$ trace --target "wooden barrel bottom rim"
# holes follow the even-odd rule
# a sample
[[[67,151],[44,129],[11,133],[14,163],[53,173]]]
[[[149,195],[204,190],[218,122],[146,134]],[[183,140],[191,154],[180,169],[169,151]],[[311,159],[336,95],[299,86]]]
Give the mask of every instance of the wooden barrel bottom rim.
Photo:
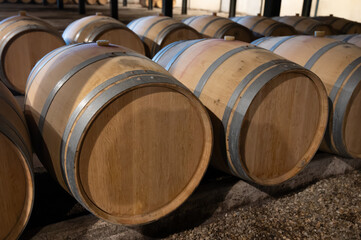
[[[348,86],[347,89],[354,89],[351,91],[345,91],[343,92],[349,96],[343,96],[344,100],[342,101],[338,100],[339,107],[344,109],[341,120],[342,128],[337,128],[341,130],[334,133],[339,133],[335,136],[335,140],[339,140],[338,146],[342,146],[346,151],[347,155],[351,155],[351,157],[357,158],[361,158],[361,129],[359,126],[359,119],[361,119],[361,85],[359,76],[361,68],[354,72],[355,79],[352,79],[357,81],[350,81],[350,84],[353,84],[355,86]],[[348,106],[343,107],[345,103]]]
[[[102,86],[90,94],[79,108],[75,110],[68,125],[63,139],[67,142],[67,147],[63,165],[69,188],[76,199],[97,216],[114,223],[129,225],[142,224],[156,220],[172,211],[185,201],[193,191],[200,181],[208,165],[212,139],[211,133],[205,129],[211,129],[206,111],[191,93],[163,77],[154,75],[127,78],[113,78],[113,83],[106,87]]]
[[[0,221],[1,228],[0,229],[0,239],[17,239],[25,227],[29,219],[33,204],[34,196],[33,177],[31,171],[18,147],[13,144],[6,136],[0,133],[0,149],[2,154],[0,164],[0,189],[1,193],[0,204],[0,210],[2,214]]]
[[[281,183],[295,175],[306,166],[316,152],[323,137],[325,127],[327,116],[325,109],[328,105],[326,96],[321,96],[319,89],[324,87],[317,81],[312,81],[312,76],[300,68],[296,73],[277,71],[277,67],[265,72],[264,76],[271,73],[275,75],[270,81],[262,83],[262,76],[259,81],[254,82],[257,89],[244,94],[238,104],[230,126],[230,138],[235,143],[229,150],[231,168],[237,169],[233,172],[245,172],[245,178],[263,185],[272,185]],[[301,107],[298,110],[297,105],[309,104],[313,104],[313,108]],[[306,126],[308,130],[304,130]]]

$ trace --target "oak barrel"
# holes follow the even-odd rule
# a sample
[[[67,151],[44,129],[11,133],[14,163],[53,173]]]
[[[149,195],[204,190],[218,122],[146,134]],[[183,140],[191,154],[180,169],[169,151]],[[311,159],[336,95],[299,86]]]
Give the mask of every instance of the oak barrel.
[[[315,19],[322,22],[326,24],[328,24],[340,34],[361,34],[361,23],[353,21],[348,20],[343,18],[340,18],[332,16],[323,16],[319,17],[315,17]]]
[[[125,25],[119,21],[107,16],[103,16],[102,13],[96,13],[96,15],[90,16],[85,17],[75,21],[68,26],[64,31],[62,36],[66,43],[69,44],[85,42],[93,42],[102,39],[108,40],[113,43],[119,45],[129,48],[135,51],[144,55],[145,51],[143,43],[138,36]]]
[[[153,59],[189,88],[213,114],[213,125],[215,133],[215,142],[214,149],[215,155],[213,164],[219,168],[241,178],[263,185],[271,185],[280,183],[292,177],[307,165],[319,147],[327,124],[328,105],[326,92],[322,83],[316,75],[298,65],[280,57],[268,51],[240,41],[227,41],[214,39],[205,40],[181,41],[170,45],[159,52]]]
[[[34,140],[34,147],[44,165],[56,178],[63,188],[69,191],[84,207],[97,216],[113,223],[130,225],[147,223],[158,219],[174,210],[188,198],[200,181],[210,160],[213,136],[211,125],[207,111],[195,96],[161,67],[144,56],[119,46],[103,44],[99,40],[98,43],[76,44],[63,47],[52,52],[41,60],[30,74],[25,99],[25,112]]]
[[[361,49],[351,44],[349,44],[329,38],[306,36],[293,36],[291,37],[282,37],[262,39],[254,43],[259,46],[268,49],[313,71],[321,78],[326,88],[332,106],[328,128],[326,132],[324,140],[321,146],[321,150],[338,154],[347,157],[361,158],[361,129],[359,125],[361,117],[361,86],[360,82],[361,78]]]
[[[24,94],[25,86],[27,78],[31,70],[38,60],[51,51],[65,44],[57,30],[45,22],[35,17],[27,16],[25,12],[19,12],[19,16],[14,16],[7,18],[0,22],[0,56],[1,60],[0,65],[0,79],[9,88],[19,93]]]
[[[97,0],[97,3],[100,5],[105,5],[109,3],[109,1],[107,0]]]
[[[273,19],[261,16],[247,16],[243,17],[234,17],[230,19],[237,23],[246,27],[255,33],[256,37],[263,36],[286,36],[293,35],[297,34],[297,32],[292,26],[273,20]]]
[[[274,17],[273,19],[280,22],[287,24],[295,28],[298,33],[303,34],[309,35],[313,35],[315,31],[324,31],[326,35],[330,35],[333,34],[333,29],[327,24],[318,21],[314,19],[300,16],[285,16],[281,17]]]
[[[32,209],[34,198],[34,180],[32,170],[32,152],[30,140],[25,119],[19,105],[8,89],[0,81],[0,151],[1,155],[0,162],[0,210],[1,214],[0,221],[0,239],[4,239],[9,240],[18,238],[28,222]]]
[[[346,34],[344,35],[332,35],[327,37],[337,40],[342,41],[352,44],[353,44],[359,47],[361,47],[361,34]]]
[[[129,23],[128,26],[130,29],[140,36],[141,40],[144,42],[146,50],[146,56],[152,57],[162,48],[173,42],[181,40],[189,40],[202,38],[202,36],[194,29],[188,26],[169,17],[163,16],[147,16],[135,20]]]
[[[185,19],[182,22],[196,30],[205,37],[212,38],[224,38],[224,36],[234,36],[236,40],[247,42],[251,42],[253,39],[253,35],[251,31],[245,27],[230,20],[229,19],[217,16],[204,15],[202,16],[196,16]]]

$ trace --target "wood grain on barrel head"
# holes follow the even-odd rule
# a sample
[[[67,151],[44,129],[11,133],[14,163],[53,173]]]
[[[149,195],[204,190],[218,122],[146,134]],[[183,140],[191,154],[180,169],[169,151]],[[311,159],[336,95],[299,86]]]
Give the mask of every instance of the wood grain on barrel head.
[[[0,47],[2,62],[1,71],[2,80],[8,87],[17,92],[24,94],[27,78],[31,70],[34,66],[44,55],[65,44],[61,37],[54,28],[39,19],[28,16],[14,16],[3,20],[0,24],[0,39],[3,41]]]
[[[262,181],[271,181],[280,182],[293,176],[307,163],[307,159],[313,156],[318,146],[309,151],[319,127],[321,111],[320,106],[316,104],[319,100],[318,90],[316,86],[303,75],[296,73],[285,73],[270,81],[257,95],[249,109],[244,120],[244,126],[241,133],[241,159],[244,159],[243,163],[252,178]],[[303,107],[313,105],[315,107]]]
[[[344,134],[345,144],[347,148],[351,155],[356,156],[360,156],[361,150],[361,129],[360,125],[361,113],[361,93],[360,89],[361,85],[360,83],[353,91],[351,99],[347,107],[347,111],[346,113],[344,127],[345,125]]]
[[[288,39],[284,38],[272,38],[266,39],[257,45],[268,49],[272,49],[275,53],[287,58],[300,64],[306,66],[317,74],[325,85],[328,94],[333,108],[330,118],[328,129],[323,142],[320,150],[336,153],[344,156],[357,158],[361,156],[361,143],[359,139],[360,133],[358,125],[358,119],[361,114],[360,101],[361,101],[360,92],[361,56],[361,49],[353,45],[337,41],[333,39],[319,37],[319,38],[307,36],[299,36]],[[275,45],[279,45],[274,48]]]
[[[0,221],[0,239],[17,239],[25,227],[30,217],[34,199],[34,180],[31,171],[31,158],[32,150],[24,117],[14,98],[8,89],[0,82],[0,152],[1,156],[0,161],[0,210],[1,214]]]
[[[198,111],[185,96],[176,91],[162,87],[148,87],[133,90],[113,102],[99,114],[86,134],[84,142],[80,150],[79,169],[81,185],[89,198],[100,210],[118,217],[126,224],[132,224],[150,216],[164,214],[170,206],[172,209],[174,204],[178,204],[183,191],[189,191],[189,184],[193,185],[194,181],[190,181],[197,173],[200,162],[196,160],[202,157],[205,147],[204,130]]]
[[[49,156],[41,159],[54,173],[59,183],[90,211],[99,217],[114,223],[134,225],[147,223],[158,219],[174,210],[188,198],[200,181],[208,165],[212,149],[213,138],[211,124],[206,110],[193,94],[167,73],[167,71],[145,57],[115,45],[101,46],[90,43],[67,46],[49,55],[30,76],[29,90],[25,100],[25,110],[28,121],[34,122],[38,132],[33,134],[40,134]],[[40,128],[40,121],[45,124]]]
[[[156,55],[154,59],[196,94],[202,102],[213,114],[218,120],[212,121],[216,133],[214,153],[217,157],[212,164],[242,178],[264,185],[271,185],[280,183],[290,178],[299,172],[312,158],[320,144],[326,127],[328,111],[328,103],[325,89],[318,77],[309,71],[270,52],[239,41],[226,41],[213,39],[209,40],[183,42],[175,44]],[[222,163],[222,157],[226,163]]]
[[[22,231],[29,219],[33,200],[33,183],[30,171],[25,163],[25,160],[17,147],[12,144],[8,138],[1,134],[0,135],[0,150],[1,154],[0,169],[0,209],[2,217],[0,219],[1,228],[0,229],[0,239],[16,239]]]
[[[12,40],[12,42],[8,48],[4,57],[4,69],[9,80],[11,80],[15,89],[22,93],[24,93],[27,78],[30,72],[36,63],[45,55],[51,51],[63,45],[63,41],[56,36],[50,34],[46,32],[40,32],[32,31],[34,32],[29,32],[17,38]]]

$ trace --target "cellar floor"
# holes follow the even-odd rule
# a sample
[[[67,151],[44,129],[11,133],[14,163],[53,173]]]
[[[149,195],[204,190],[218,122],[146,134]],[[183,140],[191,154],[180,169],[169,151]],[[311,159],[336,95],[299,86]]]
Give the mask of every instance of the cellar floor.
[[[268,239],[272,238],[281,239],[294,239],[301,238],[320,239],[329,237],[335,239],[359,239],[361,231],[361,159],[346,159],[324,153],[318,153],[306,168],[297,176],[280,185],[269,187],[263,187],[243,181],[237,178],[210,168],[199,186],[189,199],[174,212],[158,221],[147,225],[136,227],[117,226],[101,220],[90,214],[53,180],[35,157],[35,172],[36,194],[35,205],[29,223],[20,239],[60,239],[148,239],[159,238],[182,239],[243,239]]]

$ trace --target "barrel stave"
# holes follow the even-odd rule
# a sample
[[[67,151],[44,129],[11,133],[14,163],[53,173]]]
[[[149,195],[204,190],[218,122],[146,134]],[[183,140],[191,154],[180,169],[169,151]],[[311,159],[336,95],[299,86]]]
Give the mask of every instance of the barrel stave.
[[[176,41],[183,40],[199,39],[202,36],[195,30],[182,23],[176,21],[171,18],[163,16],[148,16],[136,20],[128,24],[128,27],[138,35],[144,43],[146,50],[146,56],[152,57],[161,49],[167,45]]]
[[[113,45],[98,46],[92,43],[75,46],[66,46],[63,51],[47,56],[54,58],[44,65],[40,63],[40,71],[31,82],[26,99],[26,117],[34,122],[40,136],[43,140],[49,154],[49,159],[40,159],[56,169],[57,179],[83,206],[97,216],[114,223],[131,225],[142,224],[156,220],[173,210],[185,201],[198,184],[206,169],[210,158],[212,142],[212,131],[206,111],[193,95],[158,65],[139,54],[131,52],[125,48]],[[39,100],[35,96],[41,91],[47,96]]]
[[[262,47],[270,47],[274,52],[298,63],[313,71],[320,77],[324,84],[332,104],[332,109],[328,128],[323,142],[321,145],[321,150],[341,155],[347,157],[359,157],[360,144],[358,137],[361,133],[357,127],[355,127],[354,118],[360,115],[358,108],[359,104],[359,82],[358,77],[361,71],[361,52],[358,47],[331,39],[323,38],[318,38],[303,36],[287,39],[280,44],[278,43],[283,40],[279,38],[267,39],[258,45]],[[279,45],[276,49],[272,45]],[[269,41],[273,44],[266,43]]]
[[[0,39],[2,39],[0,46],[1,63],[0,70],[1,80],[5,83],[7,87],[24,95],[25,90],[26,80],[32,68],[40,58],[41,58],[50,51],[65,44],[57,31],[48,24],[36,18],[28,16],[17,16],[3,20],[0,24]],[[21,71],[19,71],[19,65],[21,65]]]
[[[32,151],[28,133],[22,113],[16,101],[8,89],[0,82],[0,150],[1,154],[0,165],[0,196],[0,210],[2,214],[0,221],[1,226],[0,231],[0,239],[17,239],[25,227],[30,217],[34,199],[34,179],[32,171]]]
[[[260,16],[247,16],[245,17],[236,17],[232,19],[234,21],[248,28],[254,32],[257,36],[284,36],[293,35],[297,33],[295,29],[293,27],[286,24],[280,23],[270,18],[268,18]]]
[[[104,16],[99,13],[93,16],[89,16],[78,20],[70,24],[65,30],[63,34],[63,37],[67,44],[86,42],[94,42],[98,40],[107,40],[115,44],[121,45],[129,48],[144,55],[145,53],[144,45],[137,35],[120,22],[110,17]]]
[[[215,136],[225,136],[225,142],[220,138],[215,138],[215,146],[213,164],[226,171],[244,179],[264,185],[271,185],[283,182],[296,174],[311,160],[321,141],[326,127],[327,117],[327,99],[324,87],[316,76],[298,65],[281,58],[265,50],[238,41],[205,40],[199,41],[179,42],[153,58],[195,93],[203,103],[212,113],[212,121],[215,131]],[[291,149],[288,143],[296,140],[297,147]],[[319,102],[312,110],[307,107],[315,102]],[[305,91],[299,91],[302,85]],[[222,157],[226,164],[220,162]],[[271,108],[277,105],[281,108]],[[224,128],[223,135],[220,127]],[[168,56],[178,56],[173,58]]]
[[[196,30],[205,37],[210,38],[224,38],[224,36],[234,36],[236,40],[245,41],[243,42],[248,42],[252,41],[253,37],[251,31],[244,27],[237,24],[232,24],[232,21],[226,18],[215,16],[209,16],[205,15],[203,16],[192,17],[188,20],[184,20],[183,22]]]

